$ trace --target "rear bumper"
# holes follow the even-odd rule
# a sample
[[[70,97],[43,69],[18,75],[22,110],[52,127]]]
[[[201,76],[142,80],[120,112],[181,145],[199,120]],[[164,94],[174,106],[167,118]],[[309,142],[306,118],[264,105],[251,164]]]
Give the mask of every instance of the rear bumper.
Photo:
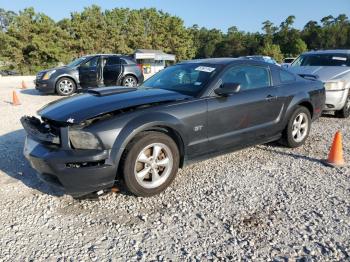
[[[50,80],[34,80],[35,85],[35,89],[36,89],[41,92],[44,93],[50,94],[55,93],[55,82],[53,80],[49,79]]]
[[[115,181],[116,173],[116,168],[109,159],[109,150],[81,150],[63,149],[59,147],[45,144],[36,141],[27,135],[24,148],[24,154],[30,163],[30,164],[38,173],[39,178],[49,184],[62,189],[68,194],[75,196],[81,196],[93,192],[112,187]]]
[[[348,96],[349,89],[343,89],[345,90],[335,91],[326,91],[326,105],[325,109],[326,111],[335,110],[341,110],[344,106],[346,102],[346,100]]]

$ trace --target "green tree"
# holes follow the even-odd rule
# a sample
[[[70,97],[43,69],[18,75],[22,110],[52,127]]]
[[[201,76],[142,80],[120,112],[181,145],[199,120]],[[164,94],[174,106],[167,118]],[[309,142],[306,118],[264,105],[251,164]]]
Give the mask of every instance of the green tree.
[[[72,13],[69,18],[63,19],[57,23],[44,14],[35,12],[33,8],[25,9],[18,14],[0,8],[0,59],[4,62],[10,62],[12,67],[23,73],[34,73],[38,70],[54,66],[61,62],[65,63],[77,56],[94,53],[113,53],[132,54],[135,49],[140,48],[160,49],[176,55],[178,60],[213,57],[233,57],[260,54],[272,56],[280,62],[284,56],[298,55],[308,49],[333,48],[350,48],[350,22],[348,17],[344,14],[334,17],[330,15],[321,19],[320,24],[316,21],[309,21],[301,31],[294,28],[295,16],[289,16],[278,27],[268,20],[262,23],[263,33],[256,32],[252,33],[241,31],[235,26],[230,27],[227,32],[223,33],[217,29],[209,29],[195,25],[189,28],[185,28],[183,20],[168,13],[151,8],[138,9],[118,8],[103,11],[99,6],[92,5],[79,12]]]
[[[321,47],[322,47],[322,30],[321,26],[316,22],[318,21],[309,21],[304,27],[302,33],[301,31],[301,36],[304,41],[310,50],[311,49],[317,49]]]
[[[246,54],[246,50],[244,44],[245,37],[245,33],[243,31],[239,31],[237,27],[234,26],[229,28],[227,33],[224,37],[222,42],[217,45],[217,48],[214,54],[215,56],[220,57],[236,57],[241,56]]]
[[[269,56],[273,58],[278,62],[282,62],[283,59],[283,55],[279,46],[279,45],[267,43],[265,45],[261,47],[258,51],[259,54]]]
[[[288,56],[296,56],[303,52],[307,50],[307,46],[301,37],[300,31],[292,27],[294,23],[295,17],[296,16],[290,16],[285,19],[285,21],[281,23],[279,31],[275,33],[274,40],[274,44],[278,44],[280,47],[282,53]]]
[[[206,58],[213,57],[214,54],[216,50],[218,43],[222,42],[223,36],[223,35],[221,31],[216,29],[211,29],[209,30],[203,27],[199,29],[197,25],[195,25],[189,29],[193,37],[193,40],[196,51],[196,53],[195,57],[198,58]]]
[[[274,25],[271,21],[267,20],[262,23],[263,25],[262,29],[265,33],[264,38],[264,43],[268,43],[271,44],[273,43],[274,35],[277,32],[278,28],[279,27],[274,26]]]
[[[54,66],[61,61],[67,61],[69,57],[67,53],[67,46],[65,40],[67,38],[67,34],[55,24],[53,20],[41,13],[36,13],[32,7],[20,12],[18,16],[15,17],[9,26],[6,33],[0,38],[5,47],[1,49],[1,56],[9,61],[22,73],[33,73],[41,69]]]
[[[100,7],[94,5],[85,9],[80,13],[76,12],[72,13],[70,19],[65,19],[59,22],[59,26],[69,34],[70,40],[70,48],[72,52],[75,56],[86,54],[108,52],[110,48],[105,45],[105,41],[108,40],[109,36],[106,30],[107,25]]]

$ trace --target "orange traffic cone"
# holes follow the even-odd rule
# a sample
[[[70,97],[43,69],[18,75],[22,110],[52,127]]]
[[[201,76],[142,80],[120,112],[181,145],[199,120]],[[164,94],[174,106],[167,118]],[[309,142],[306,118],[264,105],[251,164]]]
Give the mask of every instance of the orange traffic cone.
[[[24,80],[23,82],[22,80],[21,89],[27,89],[27,85]]]
[[[328,159],[323,161],[324,164],[328,166],[335,167],[341,167],[345,165],[345,162],[343,156],[342,137],[341,133],[338,130],[335,135],[332,146],[329,153],[328,158]]]
[[[13,98],[12,105],[16,106],[21,104],[17,95],[17,92],[15,91],[13,91]]]
[[[118,187],[114,186],[111,188],[111,192],[114,193],[119,193],[120,191]]]

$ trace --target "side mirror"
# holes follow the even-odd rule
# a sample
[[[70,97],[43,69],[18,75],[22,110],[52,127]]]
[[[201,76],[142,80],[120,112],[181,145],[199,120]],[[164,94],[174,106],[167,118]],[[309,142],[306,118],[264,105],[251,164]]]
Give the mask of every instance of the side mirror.
[[[239,92],[241,87],[239,83],[224,83],[218,88],[214,90],[215,94],[216,94],[220,96],[224,96],[225,97],[233,94]]]

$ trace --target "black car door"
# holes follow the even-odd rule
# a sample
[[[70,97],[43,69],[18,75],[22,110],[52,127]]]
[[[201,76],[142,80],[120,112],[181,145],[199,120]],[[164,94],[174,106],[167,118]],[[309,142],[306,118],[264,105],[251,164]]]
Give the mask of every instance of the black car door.
[[[215,95],[208,99],[208,135],[209,143],[211,148],[221,150],[227,148],[239,148],[247,145],[256,143],[265,137],[270,136],[275,132],[276,121],[278,121],[283,109],[283,103],[278,97],[278,91],[272,85],[271,74],[268,66],[241,65],[232,67],[225,72],[221,78],[222,83],[239,83],[241,87],[238,92],[227,97],[220,97]],[[265,130],[269,130],[268,134]]]
[[[103,58],[106,60],[103,73],[104,79],[104,84],[107,86],[113,85],[117,85],[118,79],[120,75],[122,70],[121,59],[117,56],[108,56]]]
[[[90,59],[86,62],[79,66],[79,75],[80,85],[84,88],[92,87],[96,87],[97,86],[98,78],[98,67],[100,56],[95,56]]]

